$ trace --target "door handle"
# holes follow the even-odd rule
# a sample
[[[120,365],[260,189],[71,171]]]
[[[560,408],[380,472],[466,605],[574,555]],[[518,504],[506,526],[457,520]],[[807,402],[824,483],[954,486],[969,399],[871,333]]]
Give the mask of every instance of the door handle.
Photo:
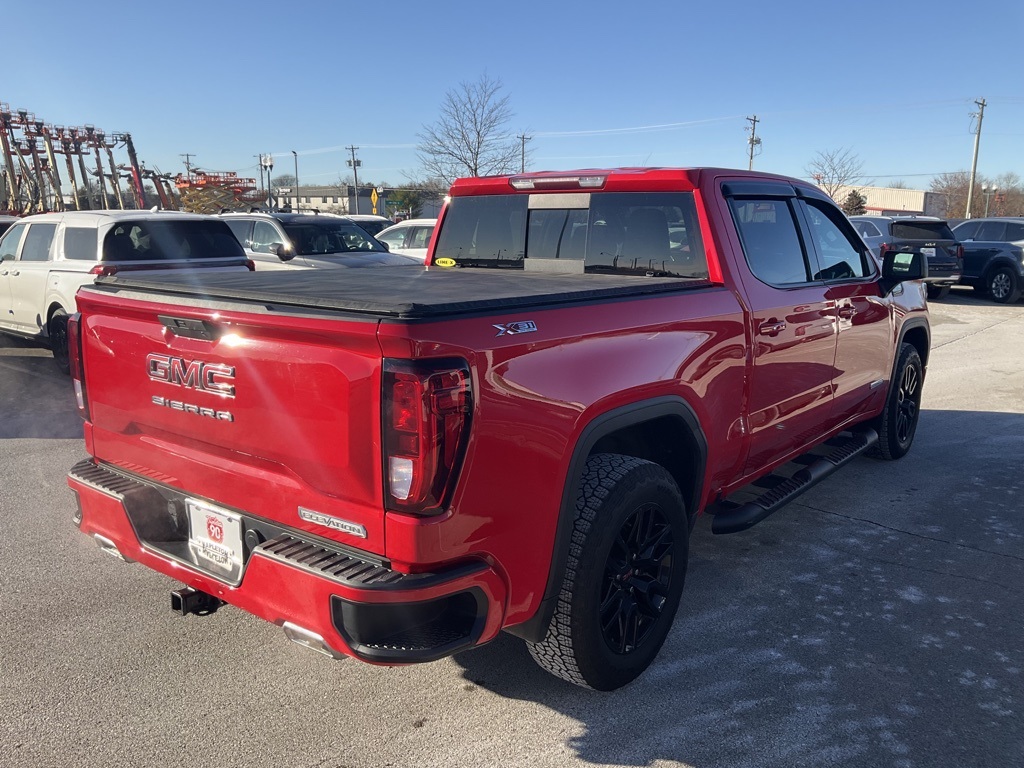
[[[11,276],[18,276],[20,275],[20,271],[13,271],[9,274],[11,274]]]
[[[788,327],[785,322],[780,322],[773,318],[759,326],[759,334],[767,336],[776,336]]]
[[[851,306],[845,306],[838,309],[838,316],[843,319],[851,319],[857,314],[857,310]]]

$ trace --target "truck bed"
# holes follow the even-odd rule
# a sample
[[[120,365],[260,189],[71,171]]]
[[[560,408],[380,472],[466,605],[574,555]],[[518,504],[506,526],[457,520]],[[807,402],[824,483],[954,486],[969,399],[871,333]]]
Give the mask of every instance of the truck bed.
[[[141,274],[98,278],[94,288],[106,292],[128,291],[207,300],[224,300],[260,303],[268,309],[291,307],[337,311],[406,320],[424,319],[461,314],[621,298],[669,292],[708,285],[706,280],[599,274],[545,274],[518,270],[398,267],[350,270],[236,273],[192,274]]]

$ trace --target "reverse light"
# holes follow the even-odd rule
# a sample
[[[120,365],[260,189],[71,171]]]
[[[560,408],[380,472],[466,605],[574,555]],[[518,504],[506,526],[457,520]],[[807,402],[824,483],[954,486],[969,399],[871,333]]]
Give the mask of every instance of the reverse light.
[[[599,188],[604,186],[606,179],[605,175],[593,175],[589,176],[527,177],[513,177],[508,181],[512,187],[518,190],[528,190],[544,188]]]
[[[450,498],[468,438],[472,401],[471,384],[466,361],[454,359],[420,362],[386,359],[384,363],[382,403],[385,486],[385,504],[389,510],[422,514],[439,513]]]

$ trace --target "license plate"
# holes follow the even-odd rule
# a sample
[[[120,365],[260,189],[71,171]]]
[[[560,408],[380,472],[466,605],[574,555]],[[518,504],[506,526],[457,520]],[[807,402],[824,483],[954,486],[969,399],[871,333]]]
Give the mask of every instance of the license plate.
[[[922,247],[920,250],[923,255],[927,257],[934,257],[937,250],[933,247]]]
[[[208,568],[230,580],[236,580],[240,574],[243,560],[242,525],[240,516],[222,509],[194,500],[186,500],[186,506],[189,514],[190,528],[189,548],[193,555],[197,565]]]

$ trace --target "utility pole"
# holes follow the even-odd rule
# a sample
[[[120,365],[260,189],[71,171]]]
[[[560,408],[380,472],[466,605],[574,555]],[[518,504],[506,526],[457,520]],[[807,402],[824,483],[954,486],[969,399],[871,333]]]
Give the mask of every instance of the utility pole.
[[[520,134],[517,138],[519,138],[521,142],[521,173],[525,173],[525,150],[526,142],[532,140],[532,137],[528,136],[524,134]]]
[[[355,198],[355,214],[359,215],[359,194],[358,175],[357,168],[361,165],[361,161],[356,158],[355,152],[360,147],[352,146],[347,147],[351,154],[351,159],[347,162],[348,166],[352,168],[354,180]]]
[[[760,121],[756,115],[745,119],[752,124],[748,129],[751,135],[748,140],[749,148],[749,157],[748,170],[753,170],[753,161],[755,154],[755,148],[760,147],[761,143],[761,139],[756,136],[756,125]]]
[[[980,110],[976,113],[971,113],[971,117],[978,117],[975,138],[972,165],[969,183],[965,217],[969,219],[972,215],[971,212],[976,176],[976,171],[984,110],[986,106],[986,100],[983,98],[974,102]]]
[[[184,163],[186,170],[186,178],[189,178],[191,175],[191,166],[190,159],[196,156],[191,153],[183,153],[178,156],[185,158],[184,159]]]

